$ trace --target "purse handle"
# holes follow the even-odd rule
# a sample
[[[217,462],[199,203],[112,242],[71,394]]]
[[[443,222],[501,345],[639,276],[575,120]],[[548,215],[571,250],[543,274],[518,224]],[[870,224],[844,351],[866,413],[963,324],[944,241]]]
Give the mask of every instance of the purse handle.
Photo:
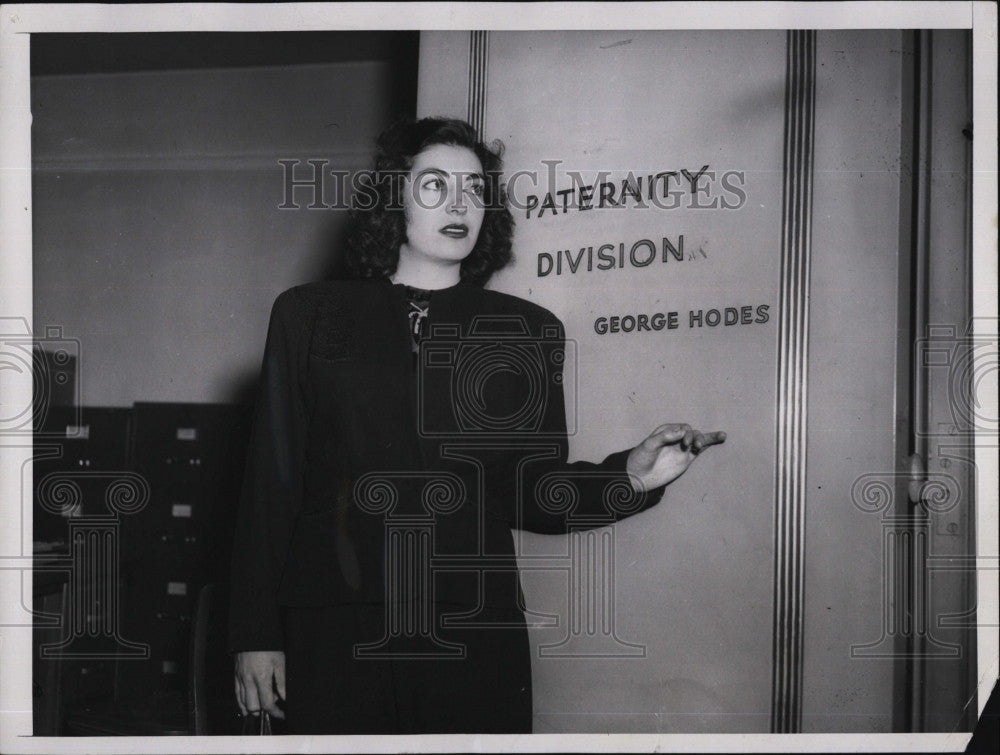
[[[262,711],[255,714],[248,713],[242,717],[242,735],[247,736],[252,736],[257,735],[264,736],[268,736],[272,734],[271,718],[267,712]]]

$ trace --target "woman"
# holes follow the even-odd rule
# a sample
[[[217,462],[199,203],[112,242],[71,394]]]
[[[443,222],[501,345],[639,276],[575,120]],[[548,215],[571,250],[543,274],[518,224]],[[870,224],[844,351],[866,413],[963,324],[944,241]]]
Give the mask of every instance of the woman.
[[[596,527],[650,507],[704,448],[725,440],[723,432],[702,434],[683,424],[660,425],[637,447],[610,455],[602,463],[567,462],[566,420],[561,383],[563,326],[552,313],[528,301],[482,288],[494,272],[510,262],[513,222],[500,181],[500,154],[478,141],[472,127],[461,121],[435,118],[394,126],[378,140],[372,207],[354,211],[347,252],[351,279],[298,286],[278,296],[272,312],[235,547],[230,631],[237,699],[243,713],[263,710],[287,722],[290,733],[531,732],[530,658],[511,527],[556,534],[579,522]]]

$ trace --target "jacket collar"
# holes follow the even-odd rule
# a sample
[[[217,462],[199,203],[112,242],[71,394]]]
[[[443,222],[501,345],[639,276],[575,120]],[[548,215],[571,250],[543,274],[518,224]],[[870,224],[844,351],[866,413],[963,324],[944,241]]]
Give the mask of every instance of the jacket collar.
[[[458,283],[451,286],[431,291],[431,304],[445,305],[463,300],[475,294],[483,288],[465,279],[461,279]],[[394,283],[388,278],[380,278],[380,283],[383,287],[398,296],[405,296],[405,285]]]

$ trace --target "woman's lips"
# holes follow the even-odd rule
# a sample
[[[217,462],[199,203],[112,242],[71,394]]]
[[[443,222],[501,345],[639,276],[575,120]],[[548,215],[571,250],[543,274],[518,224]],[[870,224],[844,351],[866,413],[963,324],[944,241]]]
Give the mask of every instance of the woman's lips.
[[[449,224],[440,229],[440,233],[453,238],[464,238],[468,235],[469,231],[468,227],[462,224]]]

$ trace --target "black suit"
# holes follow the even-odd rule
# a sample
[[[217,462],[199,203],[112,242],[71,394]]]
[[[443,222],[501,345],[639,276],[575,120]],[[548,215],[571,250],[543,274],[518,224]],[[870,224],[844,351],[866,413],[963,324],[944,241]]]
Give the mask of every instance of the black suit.
[[[230,637],[232,650],[287,650],[289,727],[315,731],[530,731],[530,669],[511,527],[549,533],[565,532],[568,526],[600,526],[656,504],[663,488],[635,495],[624,471],[628,450],[609,455],[601,464],[567,462],[566,418],[562,385],[563,327],[551,312],[528,301],[463,282],[433,293],[418,365],[414,367],[403,288],[384,279],[316,283],[290,289],[277,298],[272,313],[235,543]],[[316,642],[329,647],[329,669],[322,670],[305,655]],[[372,700],[321,698],[367,686],[380,690]],[[473,625],[442,627],[442,615],[464,612]],[[324,707],[339,710],[358,703],[342,720],[322,719]],[[356,659],[352,649],[360,642],[374,658]],[[339,677],[321,694],[314,689],[330,676]],[[427,695],[430,678],[444,697]],[[293,672],[313,679],[297,687]],[[576,500],[568,505],[567,486]]]

